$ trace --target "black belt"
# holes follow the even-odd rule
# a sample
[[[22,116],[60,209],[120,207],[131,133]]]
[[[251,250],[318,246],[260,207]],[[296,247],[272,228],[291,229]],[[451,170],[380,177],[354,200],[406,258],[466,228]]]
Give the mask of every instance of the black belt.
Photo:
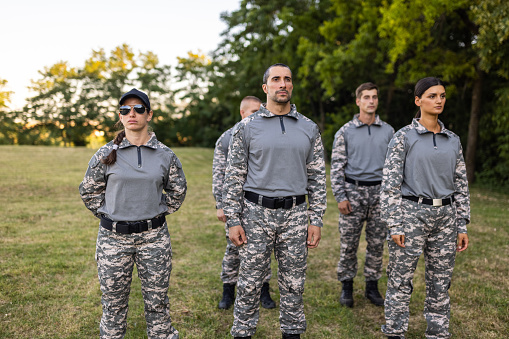
[[[358,186],[373,186],[380,185],[382,181],[359,181],[351,179],[347,177],[345,177],[345,181],[349,183],[354,184]]]
[[[266,208],[275,209],[281,208],[286,209],[290,209],[295,206],[299,205],[305,202],[305,195],[294,196],[280,197],[273,198],[271,197],[262,196],[256,193],[248,191],[244,191],[244,195],[246,199],[254,203],[261,205]]]
[[[104,228],[108,230],[123,234],[140,233],[144,232],[150,229],[155,229],[165,224],[165,217],[166,216],[162,215],[149,220],[130,222],[123,221],[115,222],[104,217],[101,217],[100,225]]]
[[[433,199],[421,198],[413,196],[401,196],[405,199],[407,199],[415,202],[419,202],[421,199],[420,203],[428,205],[437,206],[443,206],[448,205],[455,201],[453,196],[443,199]]]

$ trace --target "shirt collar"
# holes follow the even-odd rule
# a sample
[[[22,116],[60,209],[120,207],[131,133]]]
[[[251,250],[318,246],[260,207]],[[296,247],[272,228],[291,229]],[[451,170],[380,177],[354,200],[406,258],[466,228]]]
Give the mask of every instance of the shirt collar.
[[[412,121],[412,125],[416,130],[419,134],[432,133],[432,132],[428,130],[419,122],[420,118],[414,118]],[[438,123],[439,125],[441,130],[438,134],[442,134],[446,135],[450,137],[451,135],[450,131],[446,129],[443,123],[439,120],[438,119]]]
[[[261,116],[269,118],[279,116],[285,116],[294,118],[298,120],[298,113],[294,104],[291,104],[291,108],[290,112],[284,115],[277,115],[271,112],[266,108],[266,104],[262,104],[259,111],[258,112]]]
[[[353,118],[353,122],[356,127],[360,127],[368,124],[366,124],[359,120],[360,113],[356,113]],[[374,122],[370,125],[377,125],[379,126],[383,123],[377,114],[375,114],[375,118]]]
[[[158,141],[154,132],[149,132],[150,138],[144,145],[140,145],[142,146],[154,149],[158,148],[157,147]],[[127,138],[124,138],[121,143],[120,142],[119,148],[125,148],[133,146],[136,146],[132,144],[131,144]]]

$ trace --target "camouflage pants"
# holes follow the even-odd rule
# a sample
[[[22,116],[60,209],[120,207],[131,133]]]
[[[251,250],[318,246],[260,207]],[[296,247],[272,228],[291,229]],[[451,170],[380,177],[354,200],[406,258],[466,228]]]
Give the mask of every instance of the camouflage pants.
[[[126,332],[127,322],[128,302],[134,264],[136,264],[145,305],[145,314],[148,338],[178,338],[178,331],[172,326],[169,311],[169,300],[167,295],[171,269],[171,260],[172,254],[169,231],[166,224],[155,230],[134,234],[121,234],[109,231],[100,226],[96,246],[96,258],[98,269],[98,274],[102,296],[103,313],[100,324],[100,337],[106,339],[123,338]]]
[[[346,215],[340,214],[339,219],[340,247],[340,258],[337,268],[338,281],[344,281],[353,280],[357,273],[358,266],[357,253],[360,238],[364,222],[366,222],[365,230],[367,243],[364,270],[365,281],[376,281],[381,278],[382,270],[383,248],[387,232],[386,225],[380,220],[380,185],[372,186],[357,186],[353,184],[345,182],[347,196],[352,208],[352,212]]]
[[[227,228],[225,224],[226,238],[227,244],[225,253],[223,258],[221,275],[220,276],[223,283],[236,284],[238,280],[238,276],[240,264],[239,250],[231,241],[229,238],[228,226]],[[270,281],[271,277],[271,271],[269,271],[268,276],[264,279],[264,283]],[[269,267],[270,265],[270,257],[269,259]]]
[[[450,301],[448,291],[451,281],[455,260],[457,235],[456,216],[455,206],[451,205],[436,207],[421,204],[403,199],[401,207],[406,220],[402,221],[405,228],[405,248],[398,247],[393,241],[389,239],[389,263],[387,271],[389,277],[385,302],[385,316],[386,324],[381,327],[384,334],[403,337],[408,328],[409,312],[409,304],[413,288],[413,277],[420,255],[424,252],[425,268],[426,295],[423,315],[427,322],[426,338],[449,338]]]
[[[280,293],[280,326],[283,333],[296,334],[305,332],[306,328],[303,300],[307,255],[308,251],[306,243],[308,223],[306,203],[288,209],[270,209],[257,205],[245,200],[242,216],[242,223],[248,242],[239,249],[241,262],[234,311],[234,320],[231,332],[232,336],[249,336],[255,333],[258,320],[261,289],[263,281],[270,269],[270,255],[273,249],[278,265],[278,282]]]

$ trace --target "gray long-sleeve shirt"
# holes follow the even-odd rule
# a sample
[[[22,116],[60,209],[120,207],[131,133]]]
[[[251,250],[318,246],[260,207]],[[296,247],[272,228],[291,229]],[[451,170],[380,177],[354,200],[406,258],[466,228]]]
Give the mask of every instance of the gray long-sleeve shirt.
[[[418,120],[414,119],[411,124],[399,130],[394,136],[389,144],[387,155],[383,171],[383,180],[380,200],[382,217],[387,223],[392,234],[401,234],[403,215],[400,207],[402,196],[408,195],[430,199],[441,199],[453,196],[455,200],[457,217],[458,233],[467,233],[467,225],[470,220],[470,206],[468,185],[462,147],[458,136],[445,128],[442,122],[438,121],[442,131],[436,134],[427,130]]]
[[[161,214],[169,214],[178,210],[182,204],[186,194],[187,184],[181,163],[172,150],[157,140],[153,132],[150,139],[145,145],[139,146],[132,145],[126,138],[121,142],[117,151],[117,161],[112,165],[106,165],[101,162],[102,158],[107,156],[113,150],[113,142],[110,142],[98,150],[91,159],[84,178],[79,187],[80,194],[87,208],[91,210],[97,218],[103,215],[114,221],[128,221],[147,220]]]
[[[275,115],[262,106],[258,112],[240,122],[234,129],[230,144],[223,199],[223,206],[227,220],[228,227],[240,225],[240,214],[242,210],[242,191],[251,191],[269,197],[277,197],[301,195],[308,195],[309,206],[308,213],[311,224],[317,226],[323,226],[322,218],[326,207],[326,197],[324,151],[318,127],[314,122],[297,112],[293,104],[290,113],[283,116]]]
[[[382,181],[382,172],[388,145],[394,133],[394,129],[388,124],[383,121],[376,114],[375,121],[370,125],[365,124],[359,120],[359,114],[356,114],[353,119],[341,127],[335,135],[331,159],[331,184],[333,193],[337,202],[341,202],[347,199],[345,187],[345,177],[355,180],[362,181]]]

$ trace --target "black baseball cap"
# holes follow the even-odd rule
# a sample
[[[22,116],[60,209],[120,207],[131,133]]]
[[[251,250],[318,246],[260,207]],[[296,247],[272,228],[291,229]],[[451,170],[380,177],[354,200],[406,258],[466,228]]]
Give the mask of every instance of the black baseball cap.
[[[135,88],[133,88],[128,92],[122,95],[121,100],[120,98],[119,104],[122,105],[127,98],[131,97],[135,97],[140,99],[146,107],[148,112],[149,111],[151,110],[150,106],[150,102],[148,96],[143,92]]]

